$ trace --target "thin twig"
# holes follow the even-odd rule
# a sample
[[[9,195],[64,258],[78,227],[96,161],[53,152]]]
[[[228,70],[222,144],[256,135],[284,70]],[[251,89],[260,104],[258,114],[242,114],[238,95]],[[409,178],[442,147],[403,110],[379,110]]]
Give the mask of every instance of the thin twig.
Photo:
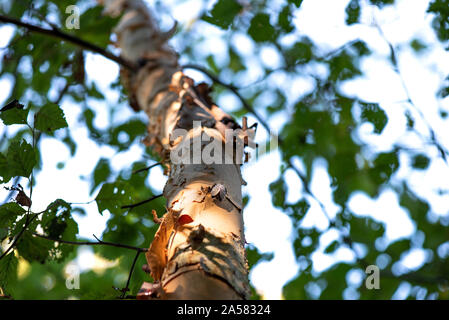
[[[135,174],[139,173],[143,171],[146,171],[152,169],[152,168],[163,164],[160,162],[153,164],[147,167],[139,169],[133,172],[133,174]]]
[[[391,60],[393,67],[393,69],[399,77],[402,86],[407,97],[406,102],[414,108],[417,112],[423,121],[429,131],[431,143],[437,148],[440,153],[441,157],[449,164],[448,155],[449,157],[449,151],[445,149],[441,143],[437,139],[436,134],[432,126],[426,118],[421,110],[413,101],[409,90],[405,82],[405,80],[401,72],[399,67],[398,56],[394,47],[390,41],[388,40],[379,24],[376,21],[375,26],[381,36],[389,47]],[[421,133],[415,130],[418,134],[422,137]]]
[[[44,28],[34,25],[9,17],[0,14],[0,20],[1,22],[13,24],[28,29],[29,31],[38,33],[50,36],[56,38],[61,39],[82,47],[87,50],[97,53],[131,70],[136,70],[136,66],[132,63],[96,45],[55,28],[49,29]]]
[[[289,66],[284,66],[268,70],[265,75],[251,83],[245,85],[239,88],[240,90],[248,88],[256,85],[268,79],[273,73],[280,71],[289,71],[298,66],[304,65],[302,61],[299,61]],[[325,62],[332,58],[339,53],[344,50],[351,46],[357,42],[361,40],[357,38],[348,42],[343,45],[324,54],[320,56],[315,56],[315,60],[319,62]],[[277,49],[282,52],[282,47]]]
[[[142,252],[145,252],[149,249],[144,248],[140,248],[128,245],[123,244],[119,244],[100,240],[94,233],[93,236],[98,242],[100,244],[117,247],[130,249],[135,250]]]
[[[26,217],[24,225],[22,229],[19,233],[15,238],[12,243],[7,249],[0,257],[0,260],[8,254],[15,246],[18,241],[22,236],[28,227],[31,223],[39,214],[34,214],[30,219],[31,211],[31,203],[26,213]],[[33,190],[33,170],[32,169],[29,179],[30,188],[30,192],[28,197],[31,201]],[[34,150],[35,148],[36,143],[35,138],[35,132],[34,128],[33,128],[27,124],[30,129],[32,133],[32,146]]]
[[[124,209],[129,208],[133,208],[142,205],[158,198],[162,196],[163,196],[163,194],[159,194],[159,195],[152,196],[151,198],[144,200],[134,204],[126,205],[125,205],[120,208]]]
[[[26,220],[22,229],[18,235],[17,235],[13,241],[13,242],[4,253],[0,256],[0,260],[12,249],[13,249],[16,244],[33,220],[40,215],[50,210],[57,205],[59,205],[59,202],[54,202],[43,211],[36,213],[35,212],[31,218],[30,219],[31,207],[29,207],[27,212],[26,215]],[[31,197],[31,191],[30,193],[30,199]]]
[[[289,159],[288,162],[290,168],[297,174],[301,181],[302,182],[305,193],[312,197],[319,205],[323,213],[327,219],[330,227],[335,225],[335,223],[330,217],[323,203],[318,198],[310,189],[309,184],[309,182],[305,176],[300,172],[298,168],[295,167],[291,159]]]
[[[222,81],[217,77],[215,76],[205,68],[201,66],[193,64],[187,64],[182,66],[183,69],[194,69],[200,71],[206,75],[215,82],[227,88],[237,96],[241,102],[244,108],[254,115],[254,117],[267,129],[268,127],[268,133],[272,133],[271,132],[268,125],[265,121],[241,95],[236,87],[231,84],[228,84]]]
[[[71,241],[60,239],[55,239],[41,234],[35,233],[33,233],[33,236],[60,243],[62,243],[74,245],[86,245],[90,246],[101,245],[110,246],[128,249],[134,250],[140,252],[145,252],[149,249],[143,248],[141,248],[128,245],[115,243],[107,242],[103,241],[99,239],[94,235],[94,236],[97,240],[97,242],[85,241]]]
[[[111,246],[121,248],[130,249],[136,251],[136,254],[131,267],[125,288],[121,289],[122,294],[120,298],[123,299],[125,298],[126,294],[129,290],[129,286],[132,275],[138,258],[142,252],[146,252],[149,250],[146,248],[141,248],[117,243],[113,243],[100,240],[99,238],[93,235],[97,242],[85,241],[71,241],[60,239],[56,239],[37,233],[33,233],[33,236],[60,243],[75,245],[86,245],[91,246],[100,245]]]
[[[131,267],[127,281],[125,288],[121,289],[122,293],[121,299],[124,299],[126,295],[126,292],[130,290],[129,288],[129,284],[132,276],[135,265],[141,252],[142,251],[137,251],[135,257],[131,266]]]
[[[269,132],[271,132],[269,125],[260,116],[256,114],[254,110],[239,93],[237,88],[232,85],[223,82],[204,68],[196,65],[185,65],[184,68],[188,68],[195,69],[204,73],[215,82],[226,87],[234,93],[240,100],[245,108],[257,118],[265,129]],[[329,223],[329,227],[335,226],[335,222],[328,214],[324,205],[313,193],[310,189],[308,180],[293,163],[289,158],[288,163],[289,167],[297,174],[303,184],[305,193],[312,197],[319,205],[323,213],[326,217]],[[446,151],[436,142],[435,134],[432,128],[425,118],[421,111],[414,105],[411,99],[407,88],[398,68],[396,55],[393,46],[388,42],[390,49],[392,52],[392,59],[394,64],[395,70],[401,78],[402,84],[408,97],[408,102],[414,106],[428,126],[431,133],[431,138],[435,143],[442,155],[444,160],[446,159],[443,152]],[[382,275],[388,277],[401,278],[408,281],[415,282],[438,283],[444,281],[449,281],[448,279],[442,277],[436,278],[424,278],[417,274],[407,274],[399,276],[395,276],[388,272],[382,272]],[[358,256],[351,238],[348,234],[344,236],[345,242],[354,253],[356,258],[356,262],[365,269],[368,264],[366,260]],[[278,137],[279,146],[283,145],[282,138]],[[335,51],[330,54],[335,54]],[[329,58],[330,55],[325,58]]]
[[[60,92],[57,98],[53,103],[57,105],[59,105],[62,99],[67,92],[71,84],[68,80],[65,85],[61,91]]]
[[[399,275],[395,275],[389,271],[385,270],[380,272],[380,276],[383,277],[389,278],[400,279],[410,282],[414,283],[431,285],[434,284],[440,284],[449,282],[449,278],[447,277],[442,276],[432,277],[424,276],[420,274],[417,272],[406,273]]]
[[[27,215],[25,223],[22,229],[19,233],[15,238],[12,243],[3,253],[0,257],[0,260],[6,256],[15,246],[18,241],[22,236],[28,227],[31,223],[39,214],[35,214],[30,218],[28,213],[27,211]]]
[[[233,92],[241,102],[245,109],[250,113],[254,115],[270,135],[272,135],[270,126],[268,124],[263,118],[256,113],[254,109],[240,94],[235,86],[223,82],[206,69],[200,66],[195,65],[191,64],[183,65],[183,68],[188,68],[197,70],[202,72],[212,79],[215,82],[227,88]],[[304,187],[305,192],[314,199],[318,203],[329,222],[330,226],[334,225],[334,223],[327,212],[324,205],[311,191],[309,187],[309,183],[306,178],[294,165],[290,159],[288,162],[290,168],[292,168],[298,176],[302,182]],[[280,146],[284,145],[283,144],[283,140],[278,135],[277,139]]]
[[[63,88],[58,95],[57,99],[53,102],[54,104],[59,105],[62,99],[67,92],[71,84],[70,82],[67,82]],[[11,190],[3,202],[4,203],[8,202],[9,200],[12,196],[15,190]],[[39,131],[35,140],[35,144],[36,146],[39,142],[42,135],[40,131]],[[21,177],[17,176],[13,182],[13,186],[17,185],[20,181]],[[0,138],[0,142],[6,141],[6,139],[2,140],[4,138]],[[6,135],[6,130],[5,128],[4,135]],[[32,131],[33,129],[29,126]]]
[[[96,200],[94,199],[86,202],[67,202],[71,205],[87,205],[92,203]]]

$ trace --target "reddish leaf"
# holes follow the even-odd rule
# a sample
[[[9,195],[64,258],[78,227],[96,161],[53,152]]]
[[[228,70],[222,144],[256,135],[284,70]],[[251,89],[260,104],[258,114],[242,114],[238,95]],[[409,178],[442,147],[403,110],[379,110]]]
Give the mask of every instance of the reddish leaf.
[[[183,225],[193,222],[193,219],[188,215],[181,215],[178,220],[178,223],[179,225]]]

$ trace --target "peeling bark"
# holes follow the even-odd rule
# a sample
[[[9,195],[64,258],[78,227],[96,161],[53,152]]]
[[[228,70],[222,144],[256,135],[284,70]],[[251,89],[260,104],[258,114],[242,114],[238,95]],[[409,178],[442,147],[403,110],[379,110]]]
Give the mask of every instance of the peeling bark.
[[[208,95],[210,88],[205,84],[195,85],[192,79],[183,74],[178,63],[178,55],[166,44],[171,32],[164,33],[159,30],[150,12],[141,0],[104,0],[105,13],[114,16],[125,13],[114,31],[117,36],[117,45],[121,50],[122,57],[139,66],[138,71],[122,70],[122,80],[129,93],[131,105],[137,110],[143,110],[149,117],[148,135],[144,142],[158,152],[168,168],[169,177],[163,193],[167,201],[167,211],[160,220],[154,213],[155,221],[162,222],[146,255],[151,274],[155,282],[144,284],[140,297],[161,299],[249,299],[248,269],[245,252],[245,243],[242,213],[242,197],[241,186],[244,182],[240,170],[243,148],[250,134],[245,125],[237,136],[228,136],[225,129],[240,129],[239,125],[228,115],[212,102]],[[188,157],[193,158],[202,152],[211,153],[221,163],[210,163],[201,157],[196,163],[175,163],[172,156],[174,151],[188,153]],[[175,129],[183,129],[187,134],[183,137],[175,137]],[[225,152],[219,154],[214,151],[214,147],[222,147]],[[208,142],[204,138],[213,140],[215,145]],[[201,143],[195,145],[195,139]]]

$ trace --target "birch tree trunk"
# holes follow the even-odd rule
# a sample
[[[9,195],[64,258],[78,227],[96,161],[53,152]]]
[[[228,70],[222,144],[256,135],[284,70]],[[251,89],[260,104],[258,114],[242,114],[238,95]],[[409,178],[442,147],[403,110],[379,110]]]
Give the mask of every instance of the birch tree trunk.
[[[140,297],[151,299],[249,299],[248,270],[245,251],[245,243],[242,213],[242,198],[241,187],[244,183],[240,169],[244,145],[248,143],[248,136],[254,133],[244,124],[243,129],[228,115],[212,102],[208,96],[209,89],[206,84],[195,85],[192,79],[184,75],[178,63],[177,54],[166,44],[170,34],[161,32],[157,26],[149,10],[141,0],[102,0],[106,14],[114,16],[125,13],[115,30],[122,57],[138,66],[137,71],[122,70],[122,80],[128,91],[131,105],[137,110],[143,110],[149,117],[148,135],[145,140],[162,158],[168,169],[168,179],[163,192],[167,202],[167,210],[146,256],[154,283],[145,283]]]

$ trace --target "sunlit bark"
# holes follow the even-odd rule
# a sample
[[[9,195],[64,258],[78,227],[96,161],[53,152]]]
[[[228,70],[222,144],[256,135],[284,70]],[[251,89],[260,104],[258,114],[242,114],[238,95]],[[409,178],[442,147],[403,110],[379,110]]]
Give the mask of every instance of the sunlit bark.
[[[117,37],[117,45],[121,50],[122,57],[140,66],[138,71],[122,70],[122,80],[129,93],[131,105],[137,110],[143,110],[149,117],[148,135],[145,142],[158,152],[169,169],[167,173],[169,177],[164,189],[164,195],[167,200],[167,210],[146,257],[155,283],[144,285],[149,289],[147,298],[175,299],[240,299],[249,297],[249,291],[242,211],[242,196],[241,187],[244,183],[240,170],[242,139],[249,131],[239,131],[237,138],[226,134],[226,129],[236,129],[240,128],[231,118],[212,102],[208,96],[208,87],[204,84],[197,85],[181,71],[177,61],[177,54],[166,44],[170,34],[160,31],[147,7],[139,0],[104,0],[105,12],[112,16],[125,13],[114,31]],[[187,153],[199,163],[174,163],[174,151]],[[210,163],[200,155],[210,155],[213,148],[212,154],[217,163]],[[182,128],[188,134],[183,138],[176,135]],[[225,152],[217,154],[219,147]],[[213,139],[215,145],[210,144],[209,139]]]

